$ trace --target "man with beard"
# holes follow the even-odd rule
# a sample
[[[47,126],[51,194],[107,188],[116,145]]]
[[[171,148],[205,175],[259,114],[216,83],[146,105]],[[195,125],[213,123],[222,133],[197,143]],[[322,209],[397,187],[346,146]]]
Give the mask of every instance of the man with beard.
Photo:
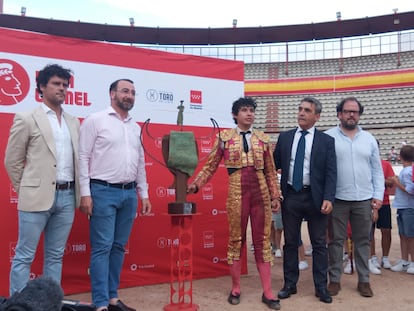
[[[111,104],[106,110],[92,114],[83,121],[80,131],[79,152],[80,188],[81,198],[80,209],[90,217],[90,235],[91,249],[90,272],[92,292],[92,299],[97,311],[106,310],[121,311],[136,310],[129,307],[119,300],[117,292],[120,281],[120,275],[124,258],[124,247],[128,240],[137,210],[139,196],[142,201],[142,215],[148,215],[151,210],[146,177],[144,153],[140,140],[140,128],[128,113],[133,108],[135,99],[135,89],[132,81],[127,79],[121,79],[112,83],[109,89]]]
[[[337,116],[340,121],[338,126],[325,132],[335,138],[335,146],[337,161],[337,179],[335,200],[329,227],[329,242],[328,246],[329,258],[329,272],[330,282],[327,289],[331,295],[337,295],[341,288],[340,283],[342,271],[343,246],[347,235],[347,225],[349,220],[351,226],[353,243],[354,242],[356,269],[358,273],[358,282],[357,289],[361,296],[372,298],[373,294],[369,281],[369,268],[368,263],[370,252],[370,232],[372,224],[378,216],[378,210],[381,206],[384,192],[384,179],[377,142],[371,134],[361,129],[358,123],[363,111],[363,105],[354,97],[349,97],[342,100],[337,106]]]

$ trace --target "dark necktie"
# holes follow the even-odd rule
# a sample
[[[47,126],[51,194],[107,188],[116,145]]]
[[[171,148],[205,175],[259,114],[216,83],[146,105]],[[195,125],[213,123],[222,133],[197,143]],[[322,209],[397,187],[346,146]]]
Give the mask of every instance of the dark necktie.
[[[244,132],[240,132],[240,135],[244,136],[243,137],[243,149],[245,153],[247,153],[249,149],[248,143],[247,140],[246,135],[251,133],[251,131],[248,131]]]
[[[299,191],[302,189],[303,185],[303,168],[304,164],[305,148],[305,135],[309,133],[306,131],[301,131],[301,136],[299,140],[296,152],[295,160],[294,164],[293,175],[292,185],[295,191]]]

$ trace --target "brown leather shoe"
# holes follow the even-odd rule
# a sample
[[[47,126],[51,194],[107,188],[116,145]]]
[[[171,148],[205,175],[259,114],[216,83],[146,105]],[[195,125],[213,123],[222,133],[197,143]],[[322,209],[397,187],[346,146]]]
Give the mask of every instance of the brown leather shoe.
[[[368,282],[358,282],[358,286],[357,289],[361,296],[366,297],[371,297],[373,296],[373,292],[370,286],[370,283]]]
[[[341,289],[341,286],[339,282],[330,282],[327,289],[328,293],[332,296],[334,296],[338,294]]]

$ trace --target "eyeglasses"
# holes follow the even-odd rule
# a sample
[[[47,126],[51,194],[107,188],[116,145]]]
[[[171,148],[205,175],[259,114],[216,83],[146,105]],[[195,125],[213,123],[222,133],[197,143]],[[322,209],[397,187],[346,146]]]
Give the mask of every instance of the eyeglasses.
[[[123,94],[123,95],[127,95],[132,94],[130,95],[134,96],[136,95],[136,91],[134,90],[132,90],[125,88],[121,89],[116,91],[119,92]]]
[[[355,115],[359,115],[360,113],[360,111],[352,110],[342,110],[342,113],[348,115],[354,114]]]

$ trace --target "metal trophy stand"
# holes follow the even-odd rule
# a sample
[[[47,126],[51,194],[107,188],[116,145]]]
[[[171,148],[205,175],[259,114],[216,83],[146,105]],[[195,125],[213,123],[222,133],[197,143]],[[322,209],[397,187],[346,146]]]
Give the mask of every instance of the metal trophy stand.
[[[187,183],[189,175],[175,168],[170,167],[168,158],[170,153],[170,141],[171,135],[182,136],[183,143],[192,146],[197,152],[197,146],[193,134],[188,132],[172,132],[168,135],[165,135],[162,140],[162,151],[165,163],[169,169],[174,175],[174,184],[170,187],[175,189],[175,202],[168,203],[168,216],[170,216],[172,227],[172,235],[178,237],[178,243],[171,245],[170,262],[170,303],[164,306],[165,311],[194,311],[199,310],[199,306],[193,303],[192,293],[193,267],[193,223],[192,225],[193,216],[196,215],[196,204],[186,200],[187,192]],[[182,113],[184,109],[182,100],[181,105],[177,107],[180,110],[177,118],[177,124],[182,126]]]
[[[193,303],[192,292],[193,262],[193,224],[192,226],[193,215],[196,215],[196,204],[191,202],[186,202],[188,175],[179,171],[174,171],[175,178],[176,200],[168,204],[168,214],[171,218],[172,230],[173,236],[178,236],[178,243],[171,246],[170,261],[170,303],[164,306],[164,311],[172,311],[183,310],[187,311],[198,310],[199,306]],[[169,146],[169,134],[163,137],[162,143],[164,160]]]

